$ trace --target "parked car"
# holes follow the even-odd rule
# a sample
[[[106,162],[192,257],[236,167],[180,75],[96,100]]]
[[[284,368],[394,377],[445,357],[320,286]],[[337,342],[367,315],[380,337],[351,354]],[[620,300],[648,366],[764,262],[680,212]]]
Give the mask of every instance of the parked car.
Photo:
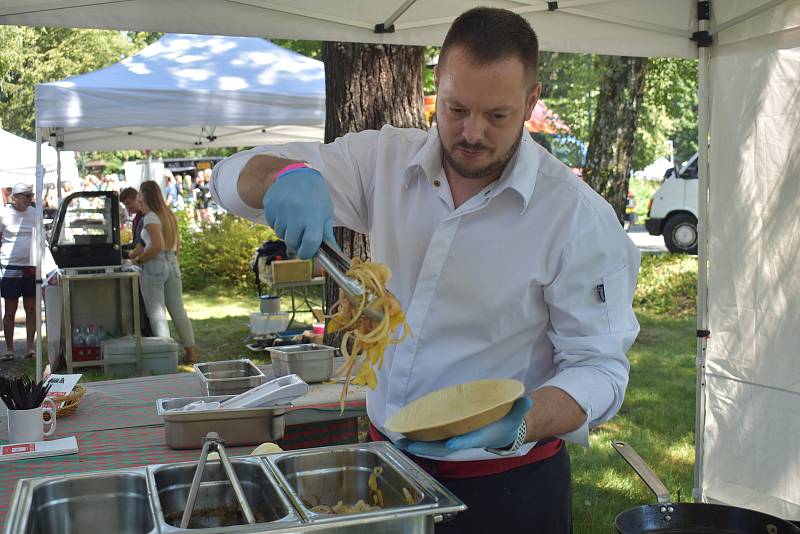
[[[679,169],[668,169],[661,186],[653,195],[649,202],[648,213],[645,226],[650,235],[662,235],[666,246],[670,252],[677,253],[697,254],[698,238],[697,224],[698,220],[698,154],[696,153]]]

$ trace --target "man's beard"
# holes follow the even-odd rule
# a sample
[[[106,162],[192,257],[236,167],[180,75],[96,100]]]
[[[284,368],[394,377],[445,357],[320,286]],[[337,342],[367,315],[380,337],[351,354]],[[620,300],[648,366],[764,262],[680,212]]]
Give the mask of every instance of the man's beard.
[[[447,165],[462,177],[472,179],[481,179],[497,175],[499,176],[516,151],[521,141],[521,134],[508,151],[495,160],[482,167],[476,168],[469,168],[460,164],[442,142],[440,138],[444,160]],[[486,150],[489,148],[481,144],[472,144],[462,141],[454,145],[453,150],[460,148],[471,150]]]

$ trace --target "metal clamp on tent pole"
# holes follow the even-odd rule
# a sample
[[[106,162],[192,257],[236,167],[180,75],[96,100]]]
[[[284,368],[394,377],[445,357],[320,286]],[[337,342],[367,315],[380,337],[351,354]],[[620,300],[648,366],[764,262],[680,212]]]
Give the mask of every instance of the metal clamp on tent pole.
[[[700,0],[697,5],[697,16],[699,31],[693,33],[690,39],[695,42],[699,48],[710,47],[713,43],[713,39],[710,33],[706,28],[710,19],[710,0]]]
[[[382,23],[375,24],[374,29],[374,33],[394,33],[395,29],[394,22],[408,10],[417,0],[406,0],[403,4]]]
[[[547,4],[548,11],[554,11],[558,10],[558,2],[556,1],[548,1]]]

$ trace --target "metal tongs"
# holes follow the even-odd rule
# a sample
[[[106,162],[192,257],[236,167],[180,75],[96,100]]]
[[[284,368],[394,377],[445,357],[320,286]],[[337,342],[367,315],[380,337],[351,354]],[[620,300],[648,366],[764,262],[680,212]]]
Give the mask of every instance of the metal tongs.
[[[180,525],[181,530],[187,528],[193,511],[205,468],[208,455],[211,449],[218,453],[224,470],[230,482],[239,505],[249,525],[256,523],[255,517],[248,503],[238,478],[231,464],[225,451],[224,442],[216,432],[209,432],[203,439],[203,446],[200,459],[196,468]]]
[[[321,265],[345,294],[348,299],[356,305],[360,304],[365,294],[365,290],[358,281],[346,275],[346,273],[350,268],[350,260],[343,256],[337,245],[324,239],[317,254]],[[383,313],[370,307],[371,301],[368,300],[364,309],[363,314],[370,319],[376,321],[381,321],[383,318]]]

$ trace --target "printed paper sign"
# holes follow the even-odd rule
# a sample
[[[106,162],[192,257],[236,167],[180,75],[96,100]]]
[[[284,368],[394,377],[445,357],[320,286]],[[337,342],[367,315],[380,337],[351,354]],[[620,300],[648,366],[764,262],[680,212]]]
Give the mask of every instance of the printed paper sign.
[[[82,376],[81,374],[73,374],[65,375],[53,374],[48,379],[47,383],[51,385],[50,391],[48,393],[48,397],[58,397],[67,395],[71,392]]]

